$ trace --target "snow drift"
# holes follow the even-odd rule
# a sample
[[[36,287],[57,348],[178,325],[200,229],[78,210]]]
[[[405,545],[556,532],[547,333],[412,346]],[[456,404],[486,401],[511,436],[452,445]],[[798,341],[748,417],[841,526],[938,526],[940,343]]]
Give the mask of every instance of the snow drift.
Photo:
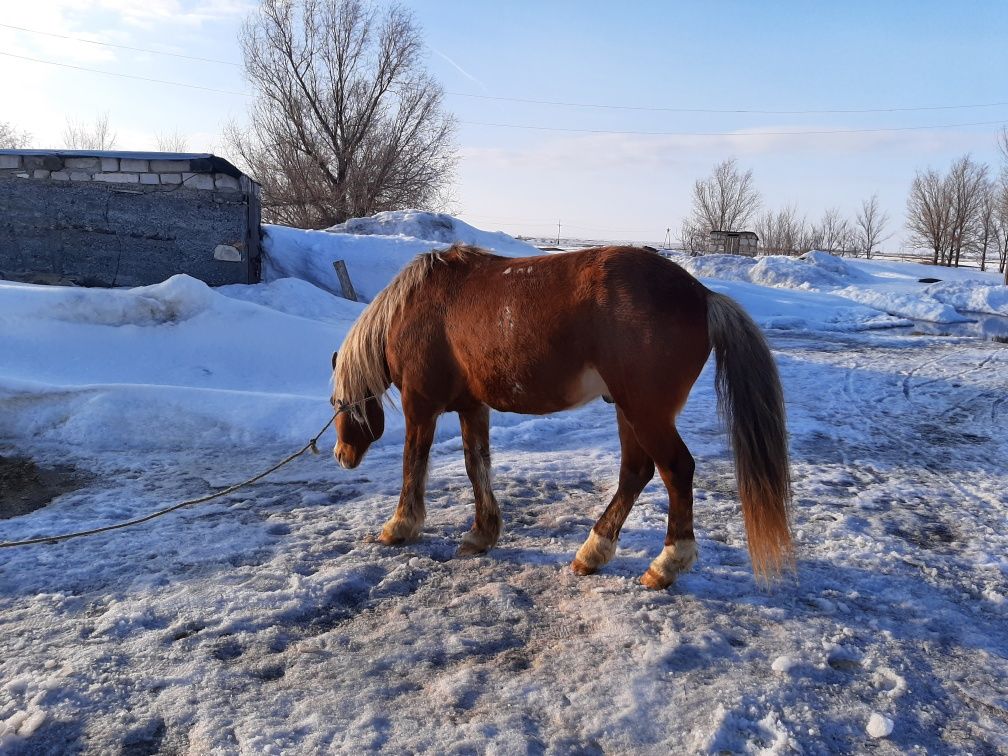
[[[744,281],[769,287],[828,293],[851,300],[898,317],[942,323],[966,322],[970,319],[960,312],[971,312],[1008,315],[1008,288],[997,286],[993,276],[973,271],[937,268],[911,263],[896,263],[874,260],[842,259],[821,251],[812,251],[801,257],[771,256],[755,258],[716,254],[697,257],[676,256],[676,261],[696,276],[720,280]],[[918,279],[938,276],[955,279],[928,286]]]
[[[476,246],[509,256],[525,256],[541,254],[537,248],[500,231],[492,232],[479,229],[448,214],[412,210],[382,212],[366,218],[354,218],[326,230],[331,233],[409,238],[435,242],[445,245],[460,243]]]
[[[541,254],[537,248],[501,232],[485,232],[445,214],[414,211],[382,212],[368,218],[353,219],[324,231],[307,231],[279,226],[266,226],[264,280],[271,281],[288,277],[300,278],[333,293],[342,292],[332,263],[343,259],[358,296],[369,302],[416,254],[446,247],[457,242],[474,245],[506,256],[527,256]]]

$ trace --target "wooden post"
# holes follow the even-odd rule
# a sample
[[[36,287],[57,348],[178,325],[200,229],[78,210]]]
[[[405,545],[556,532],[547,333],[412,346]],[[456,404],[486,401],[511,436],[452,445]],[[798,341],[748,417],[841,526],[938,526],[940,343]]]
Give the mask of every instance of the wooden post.
[[[353,287],[347,268],[343,260],[335,260],[333,265],[340,282],[343,297],[352,301],[359,301],[356,293]]]

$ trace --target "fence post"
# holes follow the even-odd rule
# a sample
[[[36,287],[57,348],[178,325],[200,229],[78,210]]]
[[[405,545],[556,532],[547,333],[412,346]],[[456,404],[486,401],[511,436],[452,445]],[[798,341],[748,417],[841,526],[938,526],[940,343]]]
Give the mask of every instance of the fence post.
[[[351,281],[345,262],[342,260],[335,260],[333,265],[340,282],[343,297],[352,301],[359,301],[356,293]]]

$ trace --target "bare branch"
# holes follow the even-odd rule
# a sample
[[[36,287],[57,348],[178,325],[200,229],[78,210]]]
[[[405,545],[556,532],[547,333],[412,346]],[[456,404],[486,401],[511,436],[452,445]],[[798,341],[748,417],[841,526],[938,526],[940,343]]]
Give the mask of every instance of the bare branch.
[[[877,194],[873,194],[871,198],[862,201],[861,208],[856,217],[856,240],[858,248],[870,259],[873,255],[877,246],[889,238],[891,234],[885,235],[885,229],[889,221],[888,214],[881,210],[879,206]]]
[[[95,118],[91,125],[67,117],[65,129],[63,135],[66,148],[77,150],[94,150],[98,151],[115,149],[117,138],[116,133],[111,130],[109,123],[109,116],[107,112]]]
[[[32,137],[27,131],[20,131],[12,124],[8,122],[0,121],[0,149],[23,149],[30,146]]]
[[[760,239],[760,243],[764,254],[796,255],[809,251],[803,246],[808,235],[807,225],[804,218],[799,218],[796,206],[790,205],[776,211],[768,210],[755,221],[755,230]]]
[[[188,151],[188,139],[185,134],[176,129],[171,132],[160,132],[156,134],[155,138],[158,150],[163,152],[184,153]]]
[[[232,149],[263,187],[263,210],[266,220],[304,227],[327,227],[353,217],[390,209],[435,207],[447,193],[456,159],[453,143],[454,119],[444,111],[442,88],[423,70],[423,45],[417,25],[409,13],[396,5],[381,14],[360,0],[263,0],[259,12],[245,24],[241,38],[247,75],[259,92],[250,110],[250,128],[244,132],[232,125],[226,132]]]
[[[693,207],[692,224],[706,232],[718,230],[729,231],[743,230],[753,217],[761,203],[760,195],[754,184],[752,170],[741,173],[733,157],[718,164],[708,178],[695,181],[693,193]]]

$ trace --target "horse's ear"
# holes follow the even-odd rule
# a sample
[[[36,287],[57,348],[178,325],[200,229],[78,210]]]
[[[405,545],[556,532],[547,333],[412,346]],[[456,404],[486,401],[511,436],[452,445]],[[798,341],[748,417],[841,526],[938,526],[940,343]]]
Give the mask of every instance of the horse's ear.
[[[334,351],[332,355],[332,366],[333,370],[335,370],[337,359],[338,352]]]

